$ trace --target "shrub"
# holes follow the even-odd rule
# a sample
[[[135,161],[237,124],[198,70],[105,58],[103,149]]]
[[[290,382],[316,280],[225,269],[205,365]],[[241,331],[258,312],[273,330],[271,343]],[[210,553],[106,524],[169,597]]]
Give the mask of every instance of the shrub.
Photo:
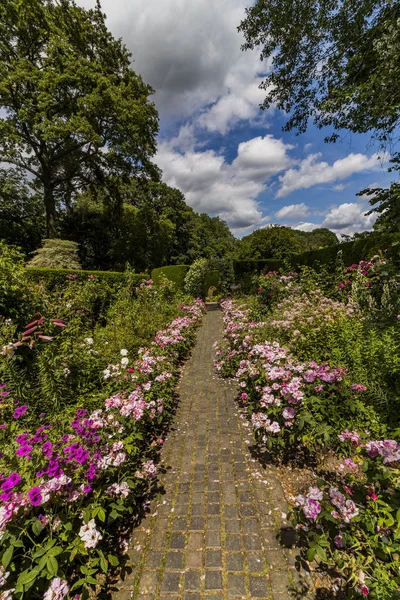
[[[166,266],[158,268],[152,270],[151,275],[152,280],[157,284],[161,282],[163,277],[167,277],[171,281],[172,281],[176,284],[178,289],[182,291],[184,290],[184,283],[185,277],[190,267],[189,265],[174,265],[170,266]]]
[[[83,282],[93,279],[100,282],[104,282],[113,287],[117,287],[124,284],[126,276],[124,272],[106,271],[94,271],[62,269],[40,268],[25,268],[25,274],[29,280],[35,282],[43,282],[50,291],[56,288],[66,288],[72,280]],[[129,273],[129,277],[133,286],[139,285],[142,280],[150,277],[146,274],[135,274]]]
[[[368,238],[326,247],[321,249],[290,256],[290,263],[293,269],[297,269],[300,265],[306,265],[319,270],[321,264],[330,266],[335,263],[338,252],[341,251],[344,264],[347,267],[378,254],[380,250],[384,251],[387,250],[387,256],[394,259],[396,263],[400,263],[400,233],[392,234],[375,234],[368,237]]]
[[[78,251],[79,247],[77,243],[69,240],[51,239],[45,239],[43,247],[35,251],[35,256],[28,262],[28,266],[32,267],[61,268],[79,270],[81,267],[78,256]]]
[[[278,271],[282,269],[284,265],[283,261],[279,259],[264,259],[260,260],[238,260],[233,262],[233,267],[235,278],[235,282],[241,286],[241,290],[247,293],[253,291],[257,288],[255,281],[255,276],[262,272],[274,271]]]
[[[190,267],[185,277],[184,284],[184,288],[186,293],[194,297],[202,298],[205,297],[205,286],[206,276],[209,264],[208,260],[204,258],[200,258],[195,261]]]
[[[217,292],[219,291],[220,271],[215,269],[216,270],[211,270],[207,271],[205,279],[204,290],[204,297],[208,296],[208,290],[212,287],[216,288]]]

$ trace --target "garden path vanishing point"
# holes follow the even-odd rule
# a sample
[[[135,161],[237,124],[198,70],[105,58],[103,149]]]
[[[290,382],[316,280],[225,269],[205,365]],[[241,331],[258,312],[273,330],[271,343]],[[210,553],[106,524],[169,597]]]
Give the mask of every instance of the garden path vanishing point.
[[[151,510],[133,534],[128,562],[130,572],[117,585],[112,600],[211,600],[237,598],[250,599],[286,600],[306,597],[305,591],[294,595],[289,591],[300,578],[296,570],[296,550],[285,549],[276,538],[280,527],[284,526],[287,504],[279,481],[272,467],[265,469],[251,456],[248,447],[252,442],[252,431],[235,400],[237,389],[235,383],[218,378],[213,368],[214,354],[213,343],[222,337],[222,316],[220,310],[209,310],[199,331],[193,354],[183,368],[179,387],[180,401],[174,424],[163,447],[161,459],[166,471],[159,479],[164,491],[151,504]],[[310,587],[310,577],[304,577]]]

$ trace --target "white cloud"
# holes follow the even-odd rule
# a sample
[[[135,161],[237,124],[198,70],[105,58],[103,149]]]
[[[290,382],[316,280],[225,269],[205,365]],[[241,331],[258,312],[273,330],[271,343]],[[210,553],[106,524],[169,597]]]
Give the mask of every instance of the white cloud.
[[[155,161],[163,171],[163,179],[167,184],[180,189],[185,195],[186,200],[196,211],[216,214],[226,221],[236,233],[249,228],[262,225],[269,221],[269,217],[264,216],[256,199],[265,189],[265,183],[273,176],[285,169],[291,163],[286,151],[292,147],[285,144],[280,140],[268,135],[264,137],[257,137],[239,144],[237,156],[231,164],[227,163],[222,155],[212,150],[178,152],[170,142],[161,142]]]
[[[330,210],[322,223],[322,227],[326,227],[333,230],[338,233],[353,233],[356,231],[364,231],[371,230],[376,220],[377,216],[375,213],[367,215],[368,210],[363,203],[359,202],[355,203],[344,203]]]
[[[348,187],[348,184],[338,184],[332,187],[334,188],[331,188],[335,191],[342,191]]]
[[[133,54],[134,68],[156,91],[155,100],[162,118],[169,117],[180,119],[191,115],[197,110],[206,110],[201,123],[211,131],[226,131],[229,124],[243,118],[247,119],[255,115],[264,96],[257,88],[259,80],[257,76],[262,69],[258,51],[243,52],[240,48],[244,38],[237,30],[249,0],[219,0],[215,3],[207,0],[102,0],[102,7],[107,16],[108,27],[116,37],[121,37]],[[78,0],[79,4],[87,8],[95,6],[95,0]]]
[[[298,219],[307,216],[309,209],[309,207],[304,203],[289,205],[283,207],[274,214],[279,219]]]
[[[300,163],[299,168],[292,168],[285,172],[283,176],[279,177],[281,185],[276,197],[283,197],[296,190],[301,189],[306,189],[318,184],[324,184],[347,178],[353,174],[369,170],[375,170],[381,167],[381,161],[382,157],[377,154],[373,154],[370,158],[363,154],[350,154],[345,158],[337,160],[331,165],[324,161],[317,162],[321,157],[321,153],[310,155]]]
[[[321,227],[321,225],[309,222],[301,222],[294,226],[293,225],[293,229],[297,229],[296,230],[308,232],[312,231],[317,228]]]

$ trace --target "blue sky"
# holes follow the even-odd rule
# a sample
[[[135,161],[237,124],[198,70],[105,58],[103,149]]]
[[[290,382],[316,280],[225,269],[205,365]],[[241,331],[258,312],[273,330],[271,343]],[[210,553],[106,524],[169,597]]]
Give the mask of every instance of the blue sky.
[[[196,210],[223,217],[238,238],[271,223],[285,224],[305,230],[321,226],[328,227],[339,235],[372,229],[375,216],[365,214],[369,207],[367,198],[356,197],[356,193],[363,188],[389,184],[390,178],[376,147],[371,146],[367,136],[348,135],[339,143],[326,145],[323,141],[326,132],[318,130],[311,124],[306,134],[282,133],[285,116],[276,110],[262,111],[258,108],[265,95],[258,87],[270,65],[260,61],[258,52],[243,52],[239,49],[243,39],[236,29],[244,15],[244,8],[250,4],[245,0],[102,0],[102,6],[108,17],[108,25],[115,36],[121,37],[133,54],[134,68],[156,91],[154,98],[160,114],[160,129],[158,153],[155,159],[163,171],[163,179],[168,184],[181,189],[188,203]],[[78,0],[85,7],[93,6],[95,0]]]

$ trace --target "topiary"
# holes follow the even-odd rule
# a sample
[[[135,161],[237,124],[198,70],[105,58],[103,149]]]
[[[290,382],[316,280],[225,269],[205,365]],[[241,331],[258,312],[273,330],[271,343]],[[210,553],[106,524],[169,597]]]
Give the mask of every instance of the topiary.
[[[56,268],[61,268],[79,270],[81,267],[78,256],[78,244],[75,242],[67,240],[55,239],[46,239],[42,248],[35,251],[35,255],[27,264],[28,267]]]

